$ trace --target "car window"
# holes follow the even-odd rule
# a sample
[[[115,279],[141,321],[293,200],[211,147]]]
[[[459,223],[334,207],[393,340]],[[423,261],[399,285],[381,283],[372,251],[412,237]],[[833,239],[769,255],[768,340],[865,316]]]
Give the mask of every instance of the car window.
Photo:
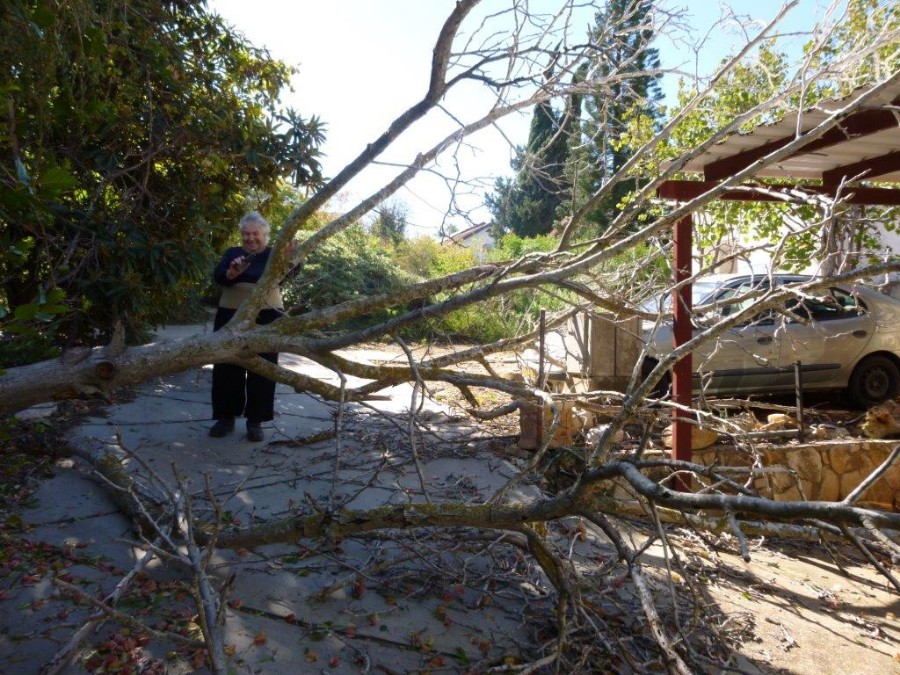
[[[691,289],[691,300],[693,308],[713,301],[715,293],[721,286],[714,282],[699,280],[692,284]],[[650,313],[656,313],[661,311],[665,313],[669,313],[673,311],[672,292],[667,292],[662,294],[656,295],[645,299],[639,303],[639,307],[642,311]]]
[[[768,284],[761,284],[759,280],[750,280],[735,286],[723,288],[716,297],[716,304],[720,306],[720,316],[727,317],[739,313],[759,302],[759,294],[749,297],[745,297],[748,293],[761,290],[763,286],[767,288]],[[766,325],[774,322],[774,314],[770,309],[751,316],[739,326],[758,325]]]
[[[758,301],[758,297],[742,298],[746,294],[751,291],[758,288],[760,284],[755,284],[747,282],[734,287],[724,289],[716,298],[716,302],[722,305],[721,312],[722,316],[731,316],[748,308]]]
[[[847,318],[860,315],[867,310],[860,300],[849,293],[838,288],[831,288],[816,292],[808,297],[795,299],[786,303],[786,308],[793,314],[802,319],[811,319],[815,321],[826,321]]]

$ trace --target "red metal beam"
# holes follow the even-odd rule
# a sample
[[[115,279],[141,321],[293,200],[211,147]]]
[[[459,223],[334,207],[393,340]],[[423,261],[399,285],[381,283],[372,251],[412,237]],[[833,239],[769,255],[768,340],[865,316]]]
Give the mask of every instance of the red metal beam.
[[[689,214],[676,223],[674,231],[675,279],[676,284],[684,282],[692,276],[692,218]],[[675,349],[692,339],[692,307],[691,284],[686,283],[674,292],[673,303],[674,311],[673,340]],[[692,356],[689,352],[673,366],[673,399],[675,403],[689,409],[692,403]],[[676,460],[690,461],[692,457],[691,430],[688,413],[676,409],[673,421],[673,455]],[[684,480],[677,478],[675,488],[681,490],[690,490],[689,486]]]
[[[885,109],[871,109],[853,113],[817,139],[812,141],[791,156],[799,156],[818,151],[855,139],[898,126],[898,121],[893,111]],[[704,166],[704,179],[711,181],[729,178],[758,160],[796,140],[797,136],[792,134],[734,155],[716,160]]]
[[[840,166],[822,172],[822,181],[825,186],[836,186],[843,180],[849,179],[864,173],[863,180],[876,180],[880,176],[900,170],[900,151],[895,151],[846,165]]]

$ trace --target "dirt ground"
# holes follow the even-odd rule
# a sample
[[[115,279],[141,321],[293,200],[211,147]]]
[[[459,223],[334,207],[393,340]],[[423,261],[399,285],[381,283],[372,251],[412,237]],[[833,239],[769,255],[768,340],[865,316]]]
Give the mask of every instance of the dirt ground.
[[[853,547],[759,538],[753,542],[750,562],[743,561],[732,537],[723,537],[716,543],[682,530],[674,537],[684,554],[686,567],[697,577],[699,585],[693,589],[719,623],[716,629],[739,645],[740,654],[753,663],[743,665],[747,672],[768,672],[798,675],[883,675],[900,671],[900,591]],[[513,453],[520,453],[515,442],[521,429],[518,413],[482,423]],[[845,422],[859,414],[842,407],[840,397],[818,394],[807,397],[806,405],[832,411],[836,422]],[[430,385],[431,394],[440,402],[462,412],[470,406],[456,388],[442,384]],[[520,372],[515,353],[509,352],[493,355],[489,360],[496,372],[515,377]],[[491,391],[474,390],[485,408],[504,404],[510,399]],[[884,557],[879,561],[898,578],[900,569]],[[484,368],[475,363],[462,364],[461,369],[484,374]],[[776,406],[791,405],[791,399],[781,398],[773,402]],[[443,353],[444,349],[431,347],[432,353]]]
[[[836,550],[834,559],[815,544],[800,545],[781,542],[760,544],[749,563],[744,563],[738,556],[725,554],[709,568],[709,594],[720,610],[737,624],[746,621],[751,629],[741,651],[746,657],[784,673],[875,675],[900,671],[900,625],[896,619],[900,608],[900,594],[869,565],[863,563],[856,552],[845,548]]]

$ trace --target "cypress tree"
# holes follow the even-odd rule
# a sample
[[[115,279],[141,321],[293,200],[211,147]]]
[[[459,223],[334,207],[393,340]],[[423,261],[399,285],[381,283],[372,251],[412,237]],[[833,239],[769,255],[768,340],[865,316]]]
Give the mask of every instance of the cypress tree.
[[[591,39],[595,44],[595,56],[589,65],[590,79],[598,82],[597,88],[585,96],[585,118],[582,123],[579,149],[571,152],[569,174],[576,177],[576,204],[583,204],[626,163],[634,151],[624,138],[630,116],[637,113],[651,117],[655,124],[661,117],[660,103],[662,96],[658,74],[647,73],[659,67],[658,51],[650,46],[654,37],[651,20],[653,0],[610,0],[606,10],[595,15],[595,24],[591,32]],[[586,217],[596,235],[604,232],[618,212],[623,198],[640,187],[636,179],[629,179],[618,184]]]

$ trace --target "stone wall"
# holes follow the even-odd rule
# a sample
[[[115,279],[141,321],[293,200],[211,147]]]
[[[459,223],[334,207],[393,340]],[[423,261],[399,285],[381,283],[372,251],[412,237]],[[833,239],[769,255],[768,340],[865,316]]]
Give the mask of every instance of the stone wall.
[[[844,440],[822,441],[780,446],[757,444],[754,449],[765,472],[755,478],[755,488],[761,495],[783,501],[807,500],[816,501],[840,501],[853,491],[873,470],[883,463],[898,444],[897,440]],[[900,463],[895,463],[881,478],[870,487],[857,503],[862,505],[900,512]],[[753,452],[732,446],[712,446],[694,452],[694,460],[699,463],[724,467],[747,467],[753,464]]]

